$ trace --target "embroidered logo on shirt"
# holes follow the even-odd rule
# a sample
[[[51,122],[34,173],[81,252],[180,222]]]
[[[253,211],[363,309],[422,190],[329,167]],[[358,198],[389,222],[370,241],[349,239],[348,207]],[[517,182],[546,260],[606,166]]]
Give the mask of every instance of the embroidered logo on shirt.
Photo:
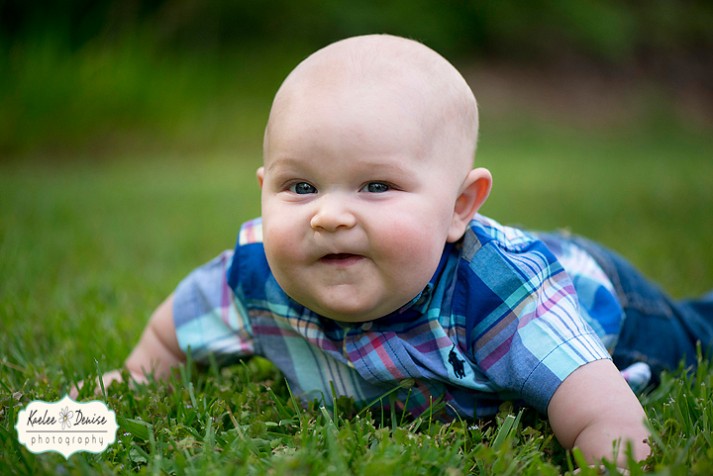
[[[464,378],[465,374],[464,365],[465,361],[458,358],[458,357],[454,351],[455,345],[451,350],[449,354],[449,358],[448,360],[452,367],[456,377],[460,379]]]

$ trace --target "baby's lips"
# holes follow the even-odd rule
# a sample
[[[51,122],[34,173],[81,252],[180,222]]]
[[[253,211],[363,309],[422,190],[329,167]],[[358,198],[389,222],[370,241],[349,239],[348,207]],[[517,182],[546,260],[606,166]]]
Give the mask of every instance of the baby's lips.
[[[363,256],[357,254],[347,253],[331,253],[323,256],[320,261],[325,263],[342,264],[351,264],[363,259]]]

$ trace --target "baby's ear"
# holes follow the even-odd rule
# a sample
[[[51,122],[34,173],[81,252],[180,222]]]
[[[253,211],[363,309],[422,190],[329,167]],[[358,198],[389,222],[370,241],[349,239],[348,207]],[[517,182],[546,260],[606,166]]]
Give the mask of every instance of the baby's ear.
[[[262,189],[264,180],[264,166],[263,168],[262,166],[258,168],[256,174],[260,188]]]
[[[460,194],[457,199],[455,205],[452,220],[447,239],[448,242],[456,242],[462,237],[469,223],[473,217],[486,200],[490,192],[492,184],[492,177],[489,171],[484,168],[476,168],[469,172],[462,186]]]

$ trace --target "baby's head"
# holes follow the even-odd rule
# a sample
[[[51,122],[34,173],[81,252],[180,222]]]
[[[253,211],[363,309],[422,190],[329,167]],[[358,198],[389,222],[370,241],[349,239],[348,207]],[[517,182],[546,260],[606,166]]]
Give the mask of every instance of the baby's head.
[[[445,243],[460,240],[469,221],[488,196],[492,179],[486,169],[472,169],[477,133],[477,106],[471,90],[456,69],[437,53],[414,41],[386,35],[371,35],[342,40],[314,53],[294,69],[284,82],[274,100],[265,134],[263,166],[257,171],[262,190],[263,235],[266,255],[276,280],[289,296],[317,313],[339,321],[360,322],[375,319],[403,307],[422,291],[436,271]]]

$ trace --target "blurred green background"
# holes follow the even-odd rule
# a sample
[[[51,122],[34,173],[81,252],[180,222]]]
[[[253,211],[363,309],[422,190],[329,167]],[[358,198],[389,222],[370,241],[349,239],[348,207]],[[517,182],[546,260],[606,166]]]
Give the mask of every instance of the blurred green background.
[[[117,152],[143,150],[182,151],[256,146],[273,91],[295,63],[313,50],[339,38],[363,33],[386,32],[412,37],[438,50],[467,73],[483,108],[484,117],[493,121],[505,114],[506,129],[525,113],[540,120],[562,110],[581,117],[578,124],[587,127],[620,119],[643,120],[632,113],[644,108],[645,120],[711,121],[713,73],[713,8],[708,0],[617,1],[613,0],[397,0],[393,1],[359,0],[344,2],[324,0],[50,0],[46,1],[0,0],[0,157],[6,161],[20,157],[115,156]]]

